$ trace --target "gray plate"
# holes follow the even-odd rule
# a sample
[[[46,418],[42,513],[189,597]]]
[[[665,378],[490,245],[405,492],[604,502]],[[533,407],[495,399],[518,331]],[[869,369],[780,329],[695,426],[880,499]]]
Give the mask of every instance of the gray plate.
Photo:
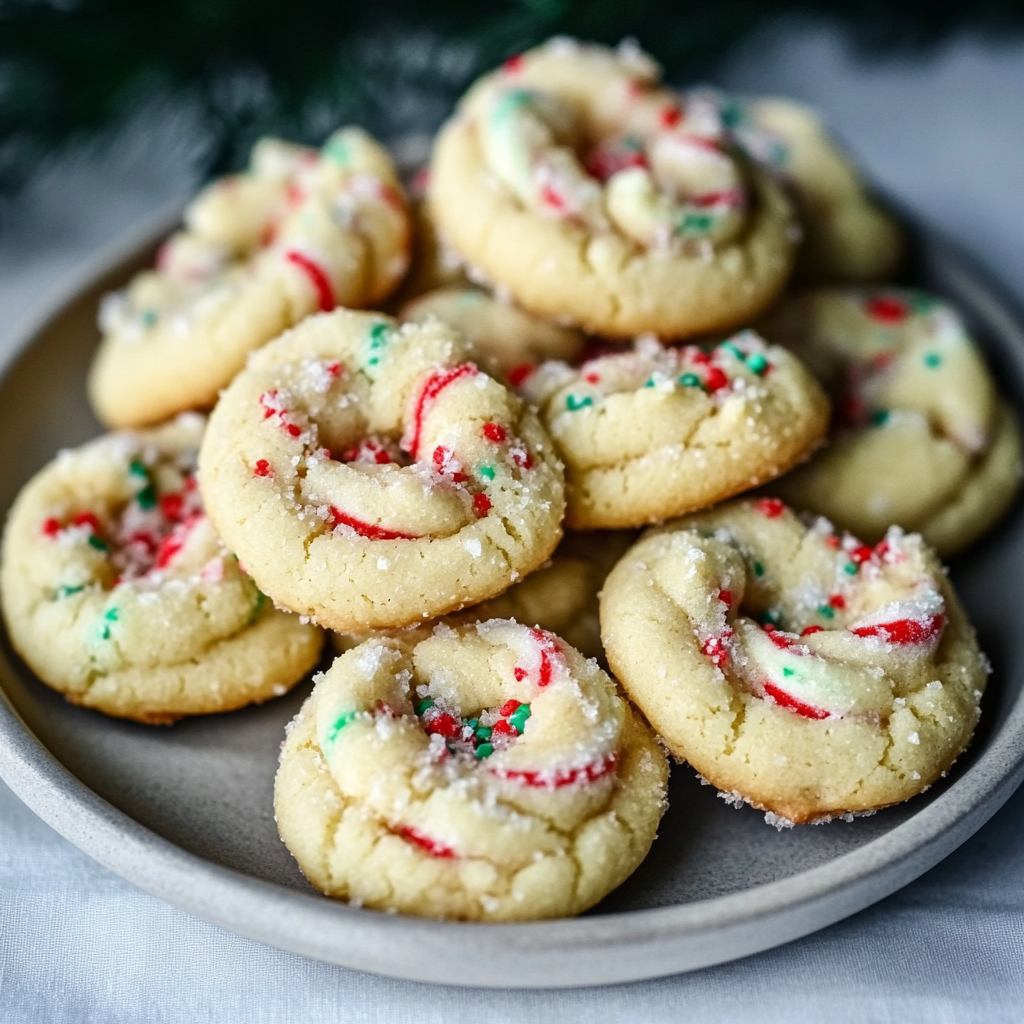
[[[1024,776],[1024,647],[1015,603],[1024,565],[1024,514],[1019,506],[996,532],[954,568],[954,578],[995,666],[978,736],[950,778],[910,803],[855,821],[776,832],[752,809],[731,810],[684,765],[673,768],[669,809],[651,854],[629,881],[581,919],[511,925],[487,925],[426,921],[351,908],[314,894],[278,838],[272,815],[272,785],[283,728],[310,689],[306,683],[281,700],[230,714],[188,720],[169,728],[147,728],[74,707],[40,684],[2,641],[0,657],[0,776],[45,821],[104,865],[151,893],[214,923],[266,943],[345,966],[416,980],[495,986],[566,986],[620,982],[684,971],[740,957],[794,939],[850,915],[914,879],[963,842],[999,808]],[[97,297],[151,257],[154,243],[170,226],[166,215],[103,255],[8,351],[17,352],[0,384],[0,435],[7,471],[0,482],[0,507],[7,508],[20,486],[62,446],[74,445],[100,432],[86,402],[82,380],[97,336],[94,324]],[[930,237],[922,243],[916,279],[958,302],[983,341],[1005,391],[1024,408],[1024,330],[1003,303],[955,254]]]

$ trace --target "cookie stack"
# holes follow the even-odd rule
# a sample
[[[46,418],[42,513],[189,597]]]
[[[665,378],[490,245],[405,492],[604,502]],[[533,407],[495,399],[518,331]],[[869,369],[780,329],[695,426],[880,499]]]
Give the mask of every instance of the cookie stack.
[[[1017,425],[957,313],[931,294],[883,283],[899,270],[903,235],[811,112],[790,102],[668,89],[656,64],[633,44],[613,50],[556,38],[476,82],[439,135],[410,202],[387,152],[359,129],[338,131],[320,151],[264,139],[247,172],[213,184],[187,209],[184,229],[162,247],[156,266],[104,301],[89,395],[113,433],[59,456],[24,488],[7,520],[0,585],[11,640],[38,677],[84,707],[152,723],[239,707],[286,692],[319,663],[327,630],[333,651],[283,744],[274,802],[280,833],[308,879],[325,894],[375,908],[472,920],[532,919],[583,912],[629,876],[647,854],[666,804],[667,751],[737,803],[750,802],[780,826],[865,813],[915,796],[947,771],[972,738],[988,668],[938,557],[964,547],[994,524],[1017,492],[1021,451]]]

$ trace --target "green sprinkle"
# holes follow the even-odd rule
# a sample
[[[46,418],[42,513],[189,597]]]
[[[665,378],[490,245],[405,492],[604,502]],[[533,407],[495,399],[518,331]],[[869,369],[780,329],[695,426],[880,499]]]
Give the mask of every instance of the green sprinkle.
[[[142,314],[141,318],[144,326],[151,327],[155,325],[159,318],[159,314],[154,310],[145,310]]]
[[[109,640],[111,636],[111,631],[109,623],[118,621],[119,611],[117,607],[112,607],[105,612],[102,618],[99,634],[101,640]]]
[[[589,396],[584,396],[580,397],[575,395],[570,394],[566,400],[566,408],[570,411],[576,411],[582,408],[593,405],[593,399]]]
[[[932,352],[927,352],[924,357],[924,363],[927,368],[934,369],[941,365],[942,361],[942,357],[938,353]]]
[[[391,329],[390,325],[384,322],[378,322],[371,327],[369,331],[368,344],[369,354],[366,359],[366,367],[378,367],[381,361],[382,350],[387,346],[390,340]]]
[[[849,575],[856,575],[860,568],[854,562],[848,562],[844,567],[844,572]]]
[[[477,759],[483,759],[488,757],[493,754],[494,748],[492,744],[485,742],[476,747],[474,754]]]
[[[656,386],[657,382],[653,376],[645,382],[644,387],[647,388],[652,388]]]
[[[761,618],[762,624],[770,624],[774,626],[777,626],[781,624],[781,614],[777,609],[771,608],[764,612]]]
[[[738,127],[744,120],[744,111],[742,106],[738,101],[732,100],[724,102],[721,107],[719,113],[724,126],[731,128]]]
[[[84,591],[85,587],[84,585],[71,586],[67,585],[60,585],[57,589],[57,595],[63,598]]]
[[[499,121],[512,116],[533,100],[534,94],[528,90],[522,89],[515,89],[506,93],[497,101],[492,109],[492,120]]]
[[[742,362],[746,361],[746,357],[742,351],[731,341],[725,341],[720,344],[719,347],[728,351],[736,358]]]
[[[684,373],[679,379],[679,383],[684,386],[691,387],[700,387],[701,383],[699,378],[696,374],[690,373]]]
[[[435,702],[432,698],[425,698],[416,702],[414,706],[415,712],[418,716],[422,716],[426,710],[434,706]]]
[[[930,312],[936,307],[936,300],[930,296],[922,293],[913,293],[909,299],[909,304],[913,312],[920,314],[925,314]]]
[[[753,569],[756,577],[761,577],[765,574],[765,570],[763,564],[757,561],[753,562]]]
[[[334,722],[329,728],[325,737],[324,746],[329,747],[333,745],[342,729],[354,720],[356,713],[353,711],[347,711],[340,714]]]
[[[471,730],[475,730],[479,724],[479,720],[476,718],[471,718],[466,720],[465,725],[469,727]]]
[[[155,506],[157,498],[156,491],[151,483],[145,487],[136,495],[136,499],[140,507],[146,512]]]
[[[508,718],[509,723],[521,734],[525,728],[525,724],[531,714],[531,709],[529,703],[522,703]]]
[[[492,482],[495,478],[495,470],[493,466],[485,465],[478,468],[478,475]]]
[[[90,535],[87,540],[88,544],[96,550],[102,552],[106,552],[108,549],[108,544],[100,538],[94,535]]]
[[[760,353],[753,353],[747,358],[746,362],[749,369],[758,376],[762,375],[768,368],[768,361],[764,355]]]
[[[475,731],[475,735],[482,741],[488,741],[493,731],[491,727],[480,725],[479,724]]]
[[[795,675],[795,670],[791,668],[785,667],[783,669],[783,677],[791,677]]]
[[[344,139],[339,135],[335,135],[330,138],[324,146],[322,150],[323,154],[337,163],[343,165],[348,164],[350,157],[350,153],[348,145]]]
[[[132,460],[129,465],[128,470],[130,475],[139,477],[147,481],[149,480],[149,471],[140,460]]]
[[[248,619],[247,625],[251,625],[255,622],[263,608],[269,599],[263,592],[257,590],[257,595]]]
[[[694,214],[690,213],[685,215],[676,230],[680,234],[703,234],[709,231],[713,223],[713,218],[707,214]]]
[[[828,605],[820,605],[817,610],[820,615],[827,619],[833,619],[835,615],[834,609]]]
[[[876,410],[871,415],[870,420],[873,425],[878,426],[882,426],[886,424],[890,418],[890,414],[888,410]]]

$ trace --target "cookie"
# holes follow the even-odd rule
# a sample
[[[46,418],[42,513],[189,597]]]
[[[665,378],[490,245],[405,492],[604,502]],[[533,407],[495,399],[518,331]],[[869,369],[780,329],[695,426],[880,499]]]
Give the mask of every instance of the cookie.
[[[689,119],[677,96],[660,85],[658,65],[633,45],[614,50],[557,39],[519,56],[477,82],[436,139],[428,196],[440,233],[477,273],[505,290],[525,310],[545,318],[570,320],[589,332],[618,338],[649,332],[669,339],[739,326],[769,306],[790,276],[795,238],[792,206],[771,177]]]
[[[587,345],[587,338],[581,331],[548,323],[478,289],[468,288],[448,288],[428,292],[402,307],[398,318],[406,321],[423,322],[434,316],[460,331],[470,344],[482,365],[494,374],[519,379],[528,368],[548,358],[574,362],[581,357]]]
[[[429,178],[425,169],[421,174],[416,176],[417,184],[411,189],[410,210],[412,229],[412,244],[409,270],[393,301],[399,307],[425,293],[444,288],[468,288],[473,285],[466,274],[461,258],[438,237],[436,225],[425,198],[420,189]],[[389,311],[394,307],[390,304],[385,308]]]
[[[665,805],[667,763],[650,730],[633,712],[606,674],[557,637],[504,619],[453,628],[442,626],[400,639],[373,639],[342,656],[317,680],[314,692],[288,731],[275,786],[275,811],[280,834],[310,882],[325,894],[374,908],[424,916],[491,921],[549,918],[581,913],[626,879],[648,853]]]
[[[602,584],[609,571],[634,540],[636,535],[627,531],[578,533],[569,531],[548,564],[530,574],[497,597],[444,617],[443,622],[451,626],[495,618],[510,619],[556,634],[585,656],[603,663],[604,653],[600,637],[598,595]],[[336,650],[343,652],[381,633],[331,633]]]
[[[829,133],[814,109],[790,99],[762,97],[737,97],[701,89],[687,95],[687,105],[713,108],[717,113],[729,138],[787,189],[796,204],[803,235],[796,262],[795,276],[807,281],[857,284],[886,280],[896,274],[904,258],[906,245],[903,231],[893,215],[873,196],[858,170]]]
[[[11,643],[37,676],[76,704],[147,723],[167,723],[186,715],[226,711],[285,693],[317,663],[323,640],[322,631],[274,608],[221,543],[204,511],[195,482],[195,459],[204,424],[200,416],[187,415],[152,431],[107,435],[59,456],[24,486],[11,511],[4,536],[0,594]]]
[[[256,145],[249,173],[220,180],[201,194],[185,212],[186,230],[172,237],[160,251],[156,268],[137,275],[124,291],[105,297],[100,312],[101,343],[89,373],[89,395],[98,417],[109,426],[128,427],[158,422],[181,410],[211,406],[219,392],[243,366],[247,354],[317,310],[378,305],[400,282],[408,267],[410,222],[405,199],[388,154],[362,130],[341,129],[318,151],[267,140]]]
[[[200,483],[211,519],[262,589],[279,604],[341,632],[398,627],[437,616],[497,595],[548,559],[560,539],[564,505],[563,474],[549,437],[520,399],[468,361],[464,340],[440,322],[399,325],[385,316],[341,310],[312,317],[258,352],[222,395],[212,415],[200,455]]]
[[[714,347],[664,347],[652,339],[640,339],[632,351],[595,358],[574,369],[563,363],[547,363],[520,383],[520,393],[536,406],[566,466],[567,524],[575,529],[626,528],[658,521],[712,504],[778,476],[813,452],[828,427],[829,406],[822,390],[802,364],[782,347],[768,346],[753,332],[744,332]]]
[[[773,491],[794,505],[817,512],[874,543],[892,522],[920,534],[944,556],[964,548],[991,527],[1003,515],[1020,487],[1021,439],[1013,412],[999,400],[983,358],[954,309],[925,292],[890,288],[871,290],[817,289],[786,300],[760,327],[766,336],[792,349],[832,391],[836,413],[830,445],[805,466],[773,485]]]
[[[970,626],[939,561],[921,540],[894,527],[879,545],[870,548],[848,534],[840,537],[823,518],[806,524],[775,498],[734,502],[649,532],[618,564],[605,583],[601,604],[602,635],[612,670],[675,756],[684,759],[732,801],[746,801],[769,812],[769,821],[801,823],[893,805],[920,793],[945,773],[972,738],[988,669]]]

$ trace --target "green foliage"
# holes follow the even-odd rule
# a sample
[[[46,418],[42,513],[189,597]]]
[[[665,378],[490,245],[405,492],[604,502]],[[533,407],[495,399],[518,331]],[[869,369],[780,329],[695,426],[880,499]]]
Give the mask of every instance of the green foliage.
[[[994,33],[1020,29],[1024,22],[1024,6],[1015,0],[835,0],[827,4],[795,0],[507,0],[483,4],[454,0],[378,0],[372,3],[343,0],[95,0],[0,0],[0,195],[11,192],[42,156],[73,140],[105,133],[146,102],[158,97],[195,106],[210,140],[209,169],[238,165],[256,136],[269,130],[315,143],[342,120],[357,119],[389,133],[436,121],[473,76],[509,55],[559,32],[610,43],[632,34],[664,63],[672,75],[688,77],[702,74],[734,44],[771,20],[786,15],[823,17],[844,22],[866,49],[927,46],[963,26]]]

